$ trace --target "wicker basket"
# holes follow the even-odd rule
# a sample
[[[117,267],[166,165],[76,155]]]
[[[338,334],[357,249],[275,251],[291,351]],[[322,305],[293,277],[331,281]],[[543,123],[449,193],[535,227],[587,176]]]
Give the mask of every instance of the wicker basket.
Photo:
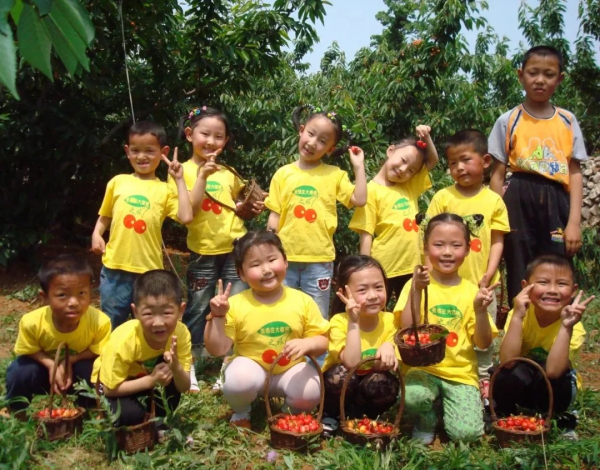
[[[36,432],[38,437],[53,441],[67,438],[82,430],[83,417],[86,410],[81,407],[77,407],[77,415],[70,417],[44,418],[34,415],[34,420],[38,422],[38,426]],[[48,403],[48,408],[51,414],[54,407],[54,402],[56,375],[57,369],[60,362],[60,352],[64,347],[65,353],[65,364],[67,369],[70,361],[68,344],[63,342],[58,345],[51,375],[50,388],[50,395]],[[69,403],[64,396],[62,400],[63,405]]]
[[[271,438],[271,447],[278,449],[284,449],[307,453],[309,441],[321,435],[323,431],[323,425],[321,422],[323,412],[325,392],[324,389],[324,378],[321,369],[316,361],[312,356],[308,356],[315,366],[319,375],[320,383],[320,402],[316,418],[319,423],[319,427],[316,431],[305,433],[298,433],[279,429],[276,424],[278,419],[286,417],[285,413],[279,413],[273,417],[269,400],[269,388],[274,369],[277,363],[285,356],[281,352],[275,359],[267,375],[265,383],[264,398]]]
[[[504,265],[499,268],[500,272],[500,281],[501,285],[500,288],[500,297],[497,303],[496,325],[499,330],[503,330],[505,326],[507,319],[509,311],[508,307],[504,305],[506,291],[505,293],[505,276]]]
[[[146,449],[152,451],[157,441],[157,432],[155,422],[155,407],[154,390],[151,390],[149,395],[150,405],[150,413],[146,413],[143,422],[137,425],[120,427],[115,430],[115,434],[117,443],[117,449],[125,452],[128,454],[133,454]],[[98,377],[95,385],[96,395],[96,409],[90,410],[99,418],[104,418],[105,414],[100,404],[100,372],[98,372]]]
[[[417,312],[420,312],[420,306],[415,302],[414,289],[414,283],[411,288],[411,306],[413,321],[413,325],[400,330],[395,334],[394,339],[397,346],[403,363],[412,367],[421,367],[430,366],[439,363],[444,360],[446,348],[446,335],[450,332],[441,325],[433,324],[429,325],[428,316],[428,289],[424,288],[424,324],[418,324],[417,316]],[[442,336],[425,345],[421,345],[418,338],[418,333],[438,334]],[[404,334],[414,334],[416,343],[415,345],[409,345],[404,342]]]
[[[492,422],[492,426],[499,444],[503,448],[511,446],[511,442],[521,442],[525,441],[536,442],[541,442],[544,434],[548,434],[550,430],[554,401],[552,388],[549,380],[543,368],[535,362],[527,358],[521,357],[517,357],[503,362],[498,366],[491,378],[490,382],[489,393],[490,411]],[[499,426],[497,416],[495,412],[493,394],[495,380],[499,372],[509,364],[518,361],[529,363],[539,369],[543,376],[549,393],[549,408],[545,423],[542,429],[537,431],[532,431],[510,430]]]
[[[266,199],[267,193],[261,189],[255,179],[246,180],[232,167],[223,162],[219,162],[219,165],[224,167],[236,176],[243,184],[243,186],[238,195],[235,208],[216,199],[206,191],[205,193],[205,197],[218,204],[234,212],[236,215],[244,220],[250,221],[258,215],[253,210],[253,206],[255,202],[261,202]]]
[[[340,426],[343,435],[346,440],[352,444],[364,446],[368,444],[374,445],[377,450],[384,450],[389,444],[394,439],[400,434],[400,422],[405,403],[405,386],[404,379],[401,373],[397,373],[401,387],[401,397],[400,406],[395,419],[392,424],[394,429],[392,433],[386,434],[379,433],[377,434],[365,434],[350,428],[345,413],[345,402],[346,392],[351,379],[358,369],[370,362],[374,362],[377,358],[371,357],[361,361],[354,367],[349,372],[345,378],[340,397],[340,411],[341,417]]]

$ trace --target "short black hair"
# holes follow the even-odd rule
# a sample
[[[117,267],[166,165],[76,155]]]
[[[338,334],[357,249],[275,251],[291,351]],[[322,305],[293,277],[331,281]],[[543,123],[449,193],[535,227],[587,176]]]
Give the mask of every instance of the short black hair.
[[[127,144],[129,145],[132,136],[137,135],[143,135],[150,134],[154,136],[158,139],[161,148],[167,146],[167,138],[166,133],[163,127],[159,124],[155,122],[151,121],[138,121],[131,126],[128,131],[127,136]]]
[[[482,157],[488,153],[488,140],[485,134],[479,130],[475,129],[465,129],[456,133],[447,139],[444,150],[446,155],[449,149],[462,145],[469,145],[473,147],[476,153],[478,153]]]
[[[148,271],[137,278],[134,284],[134,304],[138,307],[144,298],[151,297],[159,297],[163,296],[173,301],[179,305],[182,301],[182,293],[179,280],[176,275],[169,271],[162,269]]]
[[[284,259],[287,259],[281,240],[275,232],[264,230],[260,230],[256,231],[252,231],[248,232],[242,237],[234,242],[234,257],[237,270],[240,271],[242,267],[247,251],[254,246],[265,245],[269,245],[273,246],[282,253]]]
[[[91,267],[84,257],[70,254],[62,254],[42,264],[38,273],[38,277],[41,288],[47,294],[50,286],[55,277],[61,275],[67,275],[88,276],[91,284],[94,278],[93,272]]]
[[[528,61],[534,56],[538,56],[545,57],[549,56],[554,57],[557,59],[559,66],[559,72],[563,73],[564,63],[564,59],[562,54],[559,50],[554,47],[546,45],[541,45],[530,48],[524,55],[522,62],[521,69],[524,70]]]
[[[543,265],[547,265],[564,268],[568,269],[571,273],[574,283],[576,282],[575,277],[575,268],[570,258],[560,254],[550,253],[540,255],[533,259],[527,266],[525,274],[525,279],[528,281],[539,266]]]

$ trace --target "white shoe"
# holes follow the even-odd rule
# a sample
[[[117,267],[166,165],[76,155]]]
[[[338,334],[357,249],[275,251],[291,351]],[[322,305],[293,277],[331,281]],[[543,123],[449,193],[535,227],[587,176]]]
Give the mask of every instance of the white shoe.
[[[212,388],[213,393],[214,392],[218,392],[222,391],[223,387],[223,383],[220,377],[215,381],[215,382]]]
[[[432,445],[435,439],[435,433],[433,432],[422,432],[420,431],[415,427],[412,434],[412,438],[421,442],[425,445]]]
[[[199,385],[196,377],[194,364],[192,364],[190,368],[190,383],[191,381],[189,392],[192,393],[199,393],[200,391]]]

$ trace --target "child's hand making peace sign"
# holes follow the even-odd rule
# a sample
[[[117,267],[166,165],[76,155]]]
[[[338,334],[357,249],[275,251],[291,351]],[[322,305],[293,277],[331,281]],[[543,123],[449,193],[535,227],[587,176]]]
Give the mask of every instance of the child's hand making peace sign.
[[[346,295],[345,297],[341,288],[335,293],[341,301],[346,305],[346,312],[348,316],[349,321],[353,323],[358,323],[359,321],[360,314],[363,310],[366,302],[366,300],[360,303],[356,302],[347,284],[345,287]]]
[[[174,151],[173,159],[174,160],[170,161],[167,156],[163,154],[162,157],[163,161],[167,164],[168,168],[168,173],[176,180],[182,179],[184,174],[182,165],[178,160],[178,148],[176,147]]]
[[[223,291],[223,283],[220,278],[218,281],[218,292],[216,296],[212,298],[210,302],[211,312],[212,317],[215,318],[225,317],[229,310],[230,306],[228,300],[231,290],[232,286],[229,282],[225,291]]]
[[[561,312],[562,323],[566,328],[570,328],[580,321],[582,316],[585,311],[587,306],[594,298],[596,297],[592,295],[582,302],[581,300],[583,293],[581,289],[572,304],[565,306]]]
[[[175,372],[179,367],[179,362],[177,354],[177,338],[174,334],[172,337],[170,350],[163,353],[163,357],[165,362],[169,367],[172,372]]]

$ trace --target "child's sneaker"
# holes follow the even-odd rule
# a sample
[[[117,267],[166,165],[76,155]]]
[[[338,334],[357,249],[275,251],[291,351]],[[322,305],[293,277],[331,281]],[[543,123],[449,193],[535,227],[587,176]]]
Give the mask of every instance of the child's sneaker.
[[[190,368],[190,382],[191,382],[190,386],[189,393],[199,393],[200,391],[199,385],[196,377],[194,364],[192,364]]]
[[[212,387],[212,392],[216,393],[221,392],[223,387],[223,383],[220,377],[219,376],[215,382]]]
[[[578,441],[579,439],[578,435],[574,429],[565,429],[561,434],[561,438],[568,441]]]
[[[323,436],[328,437],[333,437],[336,433],[339,427],[339,420],[333,417],[327,416],[322,419],[323,429]]]
[[[420,431],[415,427],[414,427],[412,435],[412,439],[418,440],[419,441],[428,446],[433,444],[433,443],[435,439],[435,432],[424,432]]]
[[[480,394],[482,402],[485,408],[489,406],[489,389],[490,383],[489,379],[480,379],[479,384]]]

